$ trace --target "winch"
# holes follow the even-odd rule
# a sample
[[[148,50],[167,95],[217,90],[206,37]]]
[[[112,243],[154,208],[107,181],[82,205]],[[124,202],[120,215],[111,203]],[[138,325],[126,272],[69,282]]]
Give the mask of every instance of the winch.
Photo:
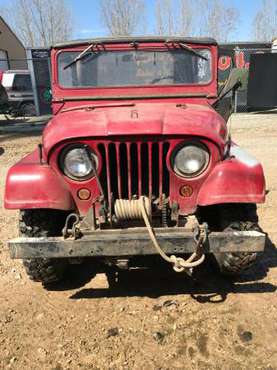
[[[117,199],[115,203],[115,214],[118,219],[121,220],[143,219],[154,246],[162,258],[173,265],[173,269],[177,272],[182,272],[184,271],[190,274],[192,273],[192,269],[204,262],[205,258],[202,247],[207,238],[208,227],[207,224],[200,225],[198,224],[194,231],[194,240],[196,244],[195,252],[187,259],[173,255],[169,256],[163,251],[158,242],[153,228],[152,228],[149,217],[151,216],[151,203],[148,197],[142,196],[138,199],[129,200],[121,199]]]

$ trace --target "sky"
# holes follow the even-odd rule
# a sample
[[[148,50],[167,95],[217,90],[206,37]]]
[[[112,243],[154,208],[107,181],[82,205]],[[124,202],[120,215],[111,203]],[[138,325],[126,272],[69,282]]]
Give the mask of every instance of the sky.
[[[74,38],[89,38],[91,37],[107,35],[108,31],[103,25],[101,20],[100,5],[101,0],[65,0],[70,3],[76,20],[76,29],[74,34]],[[252,27],[252,22],[257,10],[261,7],[262,0],[221,0],[230,6],[234,6],[240,11],[240,24],[238,29],[232,36],[233,40],[229,41],[252,41],[251,33]],[[147,22],[147,33],[154,33],[155,1],[156,0],[146,0],[147,9],[146,13],[148,17]]]
[[[108,30],[103,25],[101,19],[100,5],[101,0],[65,0],[69,5],[72,10],[75,22],[74,27],[75,30],[73,36],[74,39],[85,38],[91,38],[99,36],[105,36],[108,34]],[[228,41],[252,41],[251,32],[252,22],[257,10],[261,7],[262,0],[221,0],[230,6],[234,6],[240,11],[240,23],[237,31],[232,36],[232,40]],[[154,29],[155,5],[155,0],[145,0],[147,8],[147,18],[146,22],[147,26],[147,34],[152,33],[153,35]],[[0,0],[0,7],[9,5],[10,0]]]

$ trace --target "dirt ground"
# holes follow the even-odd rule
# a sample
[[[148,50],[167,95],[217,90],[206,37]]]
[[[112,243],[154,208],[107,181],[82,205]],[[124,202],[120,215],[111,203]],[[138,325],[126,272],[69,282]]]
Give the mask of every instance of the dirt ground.
[[[270,370],[277,369],[277,251],[275,245],[277,241],[277,232],[275,226],[277,202],[277,114],[242,114],[233,116],[230,123],[234,139],[263,162],[269,191],[266,204],[259,207],[260,224],[269,235],[266,251],[253,270],[238,281],[233,281],[215,274],[209,265],[201,266],[200,279],[196,280],[180,275],[143,271],[130,273],[121,286],[114,290],[109,288],[105,274],[99,274],[95,277],[92,270],[74,266],[70,269],[66,282],[49,290],[43,289],[40,284],[30,282],[26,277],[20,261],[9,259],[6,241],[17,236],[17,212],[5,211],[2,203],[6,170],[23,155],[31,151],[40,140],[40,131],[26,132],[21,128],[16,132],[2,130],[0,134],[0,336],[0,369],[20,369],[25,370],[50,369],[54,370],[77,369],[231,369],[257,369]]]

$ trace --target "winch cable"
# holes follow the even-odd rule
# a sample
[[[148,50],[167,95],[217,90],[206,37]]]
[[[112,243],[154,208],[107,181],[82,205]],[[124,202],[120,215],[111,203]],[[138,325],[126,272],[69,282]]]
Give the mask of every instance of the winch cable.
[[[191,269],[203,263],[205,259],[205,255],[202,251],[202,247],[203,243],[205,243],[207,235],[205,225],[204,229],[199,231],[198,236],[194,235],[194,239],[196,242],[196,251],[187,259],[173,255],[169,256],[163,251],[159,244],[154,231],[152,227],[149,219],[150,209],[150,202],[148,198],[142,195],[138,200],[134,200],[130,201],[120,199],[116,200],[115,207],[115,212],[117,217],[121,219],[131,219],[138,218],[142,217],[144,221],[150,237],[156,250],[164,260],[172,264],[174,271],[179,272],[190,272]]]

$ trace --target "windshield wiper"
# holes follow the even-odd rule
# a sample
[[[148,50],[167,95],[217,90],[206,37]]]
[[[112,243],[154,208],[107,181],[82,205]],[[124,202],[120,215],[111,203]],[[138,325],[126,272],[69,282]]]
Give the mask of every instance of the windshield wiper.
[[[172,41],[173,44],[177,44],[182,48],[190,52],[196,56],[207,61],[209,60],[208,58],[203,55],[199,53],[194,49],[187,45],[181,42],[178,42]],[[167,43],[171,42],[171,40],[168,40]]]
[[[177,44],[182,47],[184,49],[190,52],[196,56],[207,61],[208,61],[208,58],[203,55],[199,53],[194,49],[187,45],[180,42]]]
[[[94,47],[95,44],[91,44],[79,54],[69,63],[63,68],[65,70],[76,63],[78,61],[82,59],[83,59],[83,58],[90,49]],[[92,50],[96,55],[98,53],[96,53]]]

